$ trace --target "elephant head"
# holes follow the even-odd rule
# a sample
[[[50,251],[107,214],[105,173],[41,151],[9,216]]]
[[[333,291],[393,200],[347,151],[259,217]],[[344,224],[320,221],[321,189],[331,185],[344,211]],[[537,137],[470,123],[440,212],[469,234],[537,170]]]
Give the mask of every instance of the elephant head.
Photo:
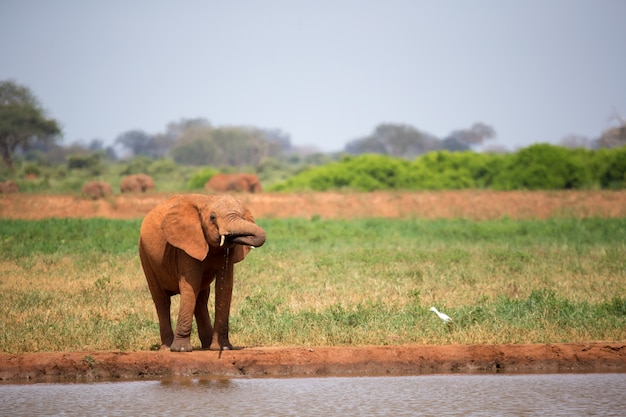
[[[264,230],[256,224],[249,210],[243,207],[239,201],[231,196],[208,196],[197,195],[176,197],[164,217],[161,227],[167,242],[174,246],[183,250],[190,256],[198,260],[204,260],[211,249],[224,248],[231,248],[236,245],[240,245],[237,249],[244,252],[235,254],[235,262],[241,261],[251,247],[261,247],[265,241],[266,236]]]
[[[190,336],[193,318],[195,316],[202,347],[209,348],[230,349],[228,325],[233,283],[233,264],[244,259],[251,247],[258,247],[264,244],[266,237],[265,231],[255,223],[251,213],[234,197],[226,195],[216,196],[189,194],[174,197],[156,207],[145,216],[140,229],[139,252],[142,265],[159,319],[162,348],[168,347],[174,351],[191,351]],[[175,334],[172,330],[170,314],[170,296],[180,293],[180,308]],[[211,284],[215,280],[215,323],[212,327],[207,305]]]

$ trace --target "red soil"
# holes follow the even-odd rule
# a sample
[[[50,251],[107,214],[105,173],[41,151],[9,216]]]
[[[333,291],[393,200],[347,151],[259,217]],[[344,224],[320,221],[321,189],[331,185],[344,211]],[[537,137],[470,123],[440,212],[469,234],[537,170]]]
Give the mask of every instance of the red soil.
[[[551,217],[626,217],[626,191],[605,191],[505,192],[483,191],[428,191],[424,192],[396,192],[342,193],[336,192],[285,194],[281,193],[239,194],[240,198],[250,207],[256,218],[283,218],[294,217],[309,218],[316,216],[329,219],[365,217],[409,218],[451,218],[458,217],[476,220],[498,219],[506,216],[513,219],[545,219]],[[62,195],[0,194],[0,218],[38,219],[53,217],[102,217],[122,219],[141,218],[152,208],[171,195],[162,193],[126,194],[95,201],[72,196]]]
[[[190,353],[154,352],[97,352],[41,353],[14,355],[0,354],[0,380],[19,382],[24,381],[98,380],[126,378],[151,378],[163,376],[225,376],[229,377],[254,376],[414,375],[435,373],[506,372],[626,372],[626,345],[622,343],[580,343],[574,344],[508,345],[458,345],[436,346],[429,345],[395,346],[288,348],[249,348],[231,351],[195,351]]]

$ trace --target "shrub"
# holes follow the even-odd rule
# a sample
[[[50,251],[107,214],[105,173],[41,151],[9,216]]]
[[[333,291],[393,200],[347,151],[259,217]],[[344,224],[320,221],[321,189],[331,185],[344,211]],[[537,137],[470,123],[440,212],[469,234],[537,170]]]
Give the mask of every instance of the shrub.
[[[96,153],[86,155],[69,155],[67,164],[69,169],[97,169],[100,164],[100,156]]]
[[[315,191],[324,191],[332,189],[351,189],[361,191],[369,191],[383,189],[396,189],[408,175],[410,168],[410,163],[403,159],[383,155],[365,154],[357,157],[346,156],[341,161],[333,162],[323,166],[308,169],[282,183],[269,188],[276,191],[285,191],[301,189],[307,189]]]
[[[24,176],[29,177],[39,177],[41,174],[41,170],[37,164],[31,163],[25,163],[22,167],[22,172]]]
[[[148,173],[155,176],[160,175],[166,175],[175,172],[178,168],[177,164],[173,160],[169,159],[160,159],[151,163],[147,169]]]
[[[149,168],[153,162],[151,158],[144,156],[138,156],[129,161],[124,169],[119,174],[123,176],[142,173],[149,172]]]
[[[599,179],[602,188],[615,189],[626,188],[626,146],[621,148],[613,149],[609,151],[602,152],[602,158],[599,158],[603,163],[600,170]]]
[[[186,186],[188,190],[203,190],[206,183],[212,176],[218,173],[218,171],[212,168],[204,168],[199,170],[191,176],[187,182]]]
[[[551,189],[590,188],[593,182],[588,151],[580,149],[576,150],[569,150],[562,147],[546,144],[537,144],[520,150],[511,157],[506,165],[502,167],[495,176],[493,184],[495,189],[527,189],[532,190]]]

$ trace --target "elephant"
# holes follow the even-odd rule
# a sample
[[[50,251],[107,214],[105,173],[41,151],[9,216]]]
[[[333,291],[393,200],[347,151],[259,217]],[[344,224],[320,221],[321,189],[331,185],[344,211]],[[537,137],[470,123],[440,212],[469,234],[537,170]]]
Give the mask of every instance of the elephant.
[[[15,193],[19,192],[19,186],[15,181],[11,180],[8,180],[5,182],[0,181],[0,194],[5,193]]]
[[[111,185],[105,182],[101,181],[91,181],[84,184],[81,191],[83,195],[93,200],[97,200],[101,198],[107,197],[113,193]]]
[[[175,352],[187,352],[192,350],[190,339],[193,317],[195,317],[202,348],[225,350],[234,349],[229,340],[229,319],[233,285],[233,266],[244,259],[252,247],[260,247],[265,243],[266,235],[265,230],[256,224],[251,213],[239,200],[229,195],[182,194],[174,196],[152,209],[142,221],[138,248],[141,264],[155,305],[160,327],[161,349],[169,349]],[[175,332],[172,331],[170,312],[171,296],[180,293],[180,307]],[[215,301],[214,324],[212,327],[207,305],[210,293],[210,284],[215,280]]]
[[[146,174],[137,174],[133,175],[129,175],[123,178],[120,186],[120,190],[122,193],[127,192],[145,192],[155,188],[155,184],[153,178]]]
[[[228,191],[241,192],[258,193],[262,192],[261,182],[257,176],[253,174],[240,173],[238,174],[230,174],[218,173],[210,178],[205,185],[205,190],[212,192],[230,192]]]

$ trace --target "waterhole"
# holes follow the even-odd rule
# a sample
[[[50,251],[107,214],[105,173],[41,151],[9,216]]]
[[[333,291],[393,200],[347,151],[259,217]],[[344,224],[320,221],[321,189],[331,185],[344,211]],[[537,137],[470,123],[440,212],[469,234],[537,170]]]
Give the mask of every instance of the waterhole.
[[[626,374],[525,374],[521,375],[439,375],[392,377],[262,378],[251,379],[181,378],[145,381],[82,383],[0,385],[0,416],[156,416],[189,415],[272,416],[346,416],[369,415],[410,416],[420,415],[443,416],[592,416],[626,416]]]

